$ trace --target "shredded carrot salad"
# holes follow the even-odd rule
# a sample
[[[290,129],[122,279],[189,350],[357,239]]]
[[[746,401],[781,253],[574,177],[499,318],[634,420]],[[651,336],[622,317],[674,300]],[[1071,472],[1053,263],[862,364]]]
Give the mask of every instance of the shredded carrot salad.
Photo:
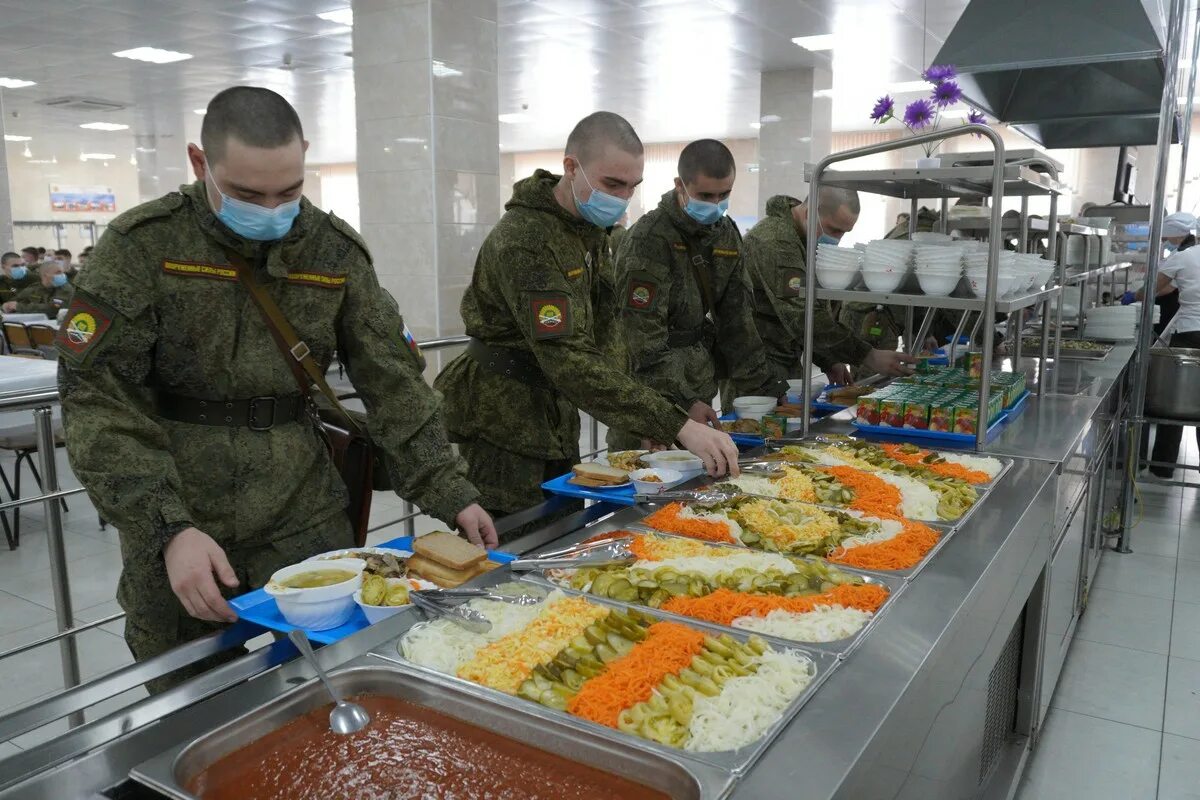
[[[883,444],[882,448],[889,457],[908,465],[925,468],[940,476],[959,479],[972,484],[985,484],[991,479],[987,472],[971,469],[963,465],[949,461],[933,464],[926,463],[921,460],[931,452],[923,449],[917,453],[909,453],[901,450],[901,444]]]
[[[659,622],[647,628],[647,638],[638,644],[627,654],[611,662],[602,674],[585,682],[580,690],[568,703],[568,712],[597,723],[616,728],[619,716],[622,711],[650,698],[653,691],[667,675],[676,675],[691,664],[694,656],[703,650],[706,634],[676,623]]]
[[[825,472],[834,476],[843,485],[851,489],[855,496],[849,507],[862,512],[890,518],[897,518],[901,507],[902,495],[899,489],[878,477],[853,467],[843,466],[822,467]]]
[[[684,506],[679,503],[672,503],[646,517],[643,522],[653,528],[702,540],[730,543],[737,543],[728,525],[722,522],[703,519],[682,517]]]
[[[624,530],[615,530],[613,531],[603,532],[592,536],[580,543],[583,544],[590,544],[614,539],[618,539],[634,535],[634,531]]]
[[[903,530],[893,538],[849,548],[837,548],[827,558],[833,562],[862,569],[879,570],[899,570],[916,566],[939,541],[939,534],[933,529],[919,522],[901,519]]]
[[[662,610],[722,625],[729,625],[736,619],[744,617],[764,617],[772,611],[781,610],[799,614],[813,611],[817,607],[836,605],[871,612],[878,610],[888,597],[888,589],[872,584],[857,585],[843,584],[825,593],[790,597],[752,594],[728,590],[723,588],[703,597],[674,596],[662,605]]]

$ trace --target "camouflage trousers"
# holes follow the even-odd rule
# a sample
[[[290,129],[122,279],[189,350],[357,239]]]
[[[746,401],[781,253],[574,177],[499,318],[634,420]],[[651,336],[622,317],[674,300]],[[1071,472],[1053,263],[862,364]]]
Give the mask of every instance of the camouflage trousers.
[[[549,495],[540,488],[544,482],[569,472],[581,460],[577,450],[572,458],[560,460],[544,460],[521,455],[501,448],[485,440],[477,439],[457,444],[460,454],[468,464],[467,478],[481,493],[479,504],[498,520],[505,516],[519,512],[544,502]],[[583,503],[572,503],[552,517],[539,519],[505,532],[501,536],[501,543],[511,541],[548,524],[552,521],[580,510]]]
[[[183,644],[222,629],[225,625],[199,620],[189,615],[171,589],[162,556],[158,552],[130,554],[123,541],[124,566],[118,587],[118,600],[126,613],[125,640],[136,661],[145,661]],[[225,550],[240,582],[235,589],[222,588],[222,593],[228,598],[262,587],[276,570],[325,551],[353,547],[353,540],[350,523],[344,514],[340,513],[311,528],[287,537],[252,546]],[[152,694],[160,693],[192,677],[243,655],[246,648],[238,647],[210,657],[147,683],[147,687]]]

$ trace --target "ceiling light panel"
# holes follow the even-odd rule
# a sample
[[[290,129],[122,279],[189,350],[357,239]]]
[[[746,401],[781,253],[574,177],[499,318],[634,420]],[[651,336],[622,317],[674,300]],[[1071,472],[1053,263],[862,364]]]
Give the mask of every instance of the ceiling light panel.
[[[125,124],[102,122],[92,122],[79,125],[79,127],[84,129],[106,131],[118,131],[127,129],[131,126]]]
[[[116,154],[106,153],[80,153],[80,161],[97,160],[111,160],[116,158]]]
[[[118,57],[158,64],[163,64],[186,60],[193,58],[192,54],[151,47],[140,47],[116,52],[111,55]]]
[[[24,142],[31,141],[32,137],[28,136],[8,134],[4,134],[4,140],[7,142]]]
[[[0,77],[0,87],[8,89],[16,89],[36,85],[36,82],[27,80],[7,77]]]

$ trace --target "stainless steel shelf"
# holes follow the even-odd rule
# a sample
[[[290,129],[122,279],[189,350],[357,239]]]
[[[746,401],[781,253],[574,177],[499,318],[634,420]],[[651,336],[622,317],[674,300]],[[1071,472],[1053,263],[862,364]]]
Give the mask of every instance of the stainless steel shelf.
[[[990,217],[963,217],[956,219],[952,217],[948,221],[948,228],[952,230],[973,231],[988,231],[990,227]],[[1092,235],[1099,236],[1108,234],[1107,229],[1098,228],[1073,224],[1067,224],[1060,222],[1057,227],[1057,232],[1072,235]],[[1029,229],[1031,233],[1048,233],[1048,221],[1042,218],[1029,218]],[[1011,218],[1005,218],[1002,224],[1002,232],[1019,232],[1020,227],[1019,219]]]
[[[1132,266],[1132,262],[1116,262],[1112,264],[1067,274],[1065,280],[1065,286],[1075,285],[1081,282],[1092,280],[1094,278],[1113,273]]]
[[[942,167],[934,169],[911,169],[847,171],[827,169],[821,177],[820,184],[899,198],[950,198],[992,196],[993,167],[989,166],[969,167]],[[1063,194],[1066,189],[1060,182],[1027,166],[1005,166],[1003,196],[1034,196]],[[805,180],[811,182],[813,165],[805,164]]]
[[[984,298],[970,297],[934,296],[922,294],[882,293],[854,290],[834,290],[817,288],[817,299],[845,302],[862,302],[891,305],[962,310],[982,311],[984,307]],[[1058,294],[1058,286],[1012,298],[997,299],[995,306],[997,312],[1006,314],[1035,305]]]

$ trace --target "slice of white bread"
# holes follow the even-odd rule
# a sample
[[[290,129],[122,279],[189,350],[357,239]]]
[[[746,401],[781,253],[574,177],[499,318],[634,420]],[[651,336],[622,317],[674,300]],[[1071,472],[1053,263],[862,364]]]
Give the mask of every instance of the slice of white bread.
[[[567,481],[569,484],[591,488],[595,488],[614,485],[606,482],[578,476],[574,476]]]
[[[630,481],[628,472],[605,465],[596,463],[576,464],[571,471],[579,478],[598,482],[598,485],[618,485]]]
[[[497,563],[485,560],[464,569],[453,569],[423,556],[415,554],[408,559],[408,568],[411,573],[430,581],[443,588],[455,588],[476,577],[498,567]]]
[[[450,532],[435,532],[415,538],[412,546],[413,552],[427,559],[455,570],[464,570],[477,564],[486,558],[486,550]]]

